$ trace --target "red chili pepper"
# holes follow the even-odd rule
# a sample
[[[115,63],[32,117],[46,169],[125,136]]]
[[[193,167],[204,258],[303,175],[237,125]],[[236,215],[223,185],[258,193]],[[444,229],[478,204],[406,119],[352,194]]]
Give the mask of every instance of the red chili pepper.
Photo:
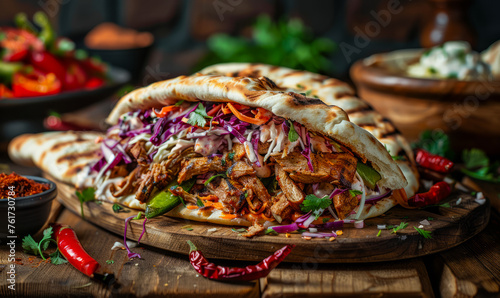
[[[4,33],[4,38],[0,42],[0,48],[3,48],[4,50],[2,57],[3,61],[7,61],[10,62],[15,61],[19,61],[23,59],[27,56],[29,50],[32,49],[36,51],[42,51],[44,47],[43,43],[34,35],[26,30],[13,28],[7,28],[3,27],[5,28],[0,28],[0,32]]]
[[[273,269],[281,262],[282,262],[295,246],[296,245],[287,245],[277,251],[256,265],[248,266],[243,268],[233,267],[224,267],[208,262],[201,252],[196,247],[190,240],[187,241],[190,246],[190,262],[197,272],[207,278],[217,280],[229,280],[248,281],[257,279],[262,277],[266,277],[270,272]]]
[[[106,75],[105,74],[107,70],[107,64],[93,57],[88,57],[80,62],[82,67],[84,68],[87,74],[88,74],[100,76]]]
[[[31,52],[30,59],[31,64],[36,68],[38,68],[48,73],[54,73],[57,78],[62,82],[66,81],[65,80],[66,71],[62,63],[50,53],[44,51],[42,52]]]
[[[20,73],[15,73],[13,79],[12,86],[14,97],[28,97],[41,96],[55,94],[59,93],[61,89],[61,83],[52,72],[46,75],[36,70],[32,73],[27,75]]]
[[[100,267],[99,263],[89,256],[85,250],[84,250],[73,229],[65,225],[56,224],[52,224],[54,232],[52,237],[56,240],[59,251],[61,252],[71,265],[89,277],[93,277],[96,270]]]
[[[430,205],[436,204],[448,196],[451,192],[451,188],[449,184],[445,182],[441,181],[432,186],[428,192],[417,194],[410,198],[407,202],[409,206],[414,207],[418,207],[418,208]]]
[[[416,149],[416,156],[415,161],[416,159],[417,164],[424,168],[425,168],[442,173],[449,173],[453,167],[454,163],[446,158],[438,155],[432,154],[422,149]]]

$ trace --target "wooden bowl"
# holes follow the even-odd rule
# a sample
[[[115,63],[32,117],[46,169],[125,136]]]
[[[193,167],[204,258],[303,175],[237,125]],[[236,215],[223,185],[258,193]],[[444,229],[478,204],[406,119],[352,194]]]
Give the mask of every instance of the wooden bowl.
[[[388,53],[374,55],[356,62],[349,71],[358,90],[359,96],[368,102],[384,116],[392,120],[398,129],[410,140],[416,140],[423,130],[442,130],[450,136],[453,148],[457,150],[473,147],[480,148],[491,154],[500,155],[500,81],[464,81],[453,79],[428,79],[409,77],[405,75],[406,67],[417,60],[422,50],[401,50]]]

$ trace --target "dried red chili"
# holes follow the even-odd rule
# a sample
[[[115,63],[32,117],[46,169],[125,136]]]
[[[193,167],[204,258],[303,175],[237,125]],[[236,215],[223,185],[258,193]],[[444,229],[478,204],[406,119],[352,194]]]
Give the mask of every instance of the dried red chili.
[[[422,149],[416,149],[416,157],[415,159],[418,165],[425,168],[442,173],[449,173],[452,168],[453,168],[454,164],[453,162],[444,157],[437,155],[431,153]]]
[[[219,280],[224,280],[247,281],[254,280],[262,277],[266,277],[278,264],[282,262],[295,246],[296,245],[287,245],[277,251],[256,265],[253,265],[242,268],[236,267],[225,267],[210,263],[190,240],[187,241],[190,246],[190,262],[197,272],[210,279]]]
[[[4,199],[9,197],[8,192],[12,193],[8,187],[14,187],[15,196],[10,196],[15,198],[29,196],[35,194],[40,193],[49,189],[51,187],[47,184],[39,183],[25,177],[19,175],[14,172],[8,175],[4,173],[0,173],[0,198]]]
[[[451,192],[451,188],[449,184],[445,182],[441,181],[432,186],[428,192],[416,194],[407,201],[408,205],[412,207],[422,207],[436,204],[448,196]]]

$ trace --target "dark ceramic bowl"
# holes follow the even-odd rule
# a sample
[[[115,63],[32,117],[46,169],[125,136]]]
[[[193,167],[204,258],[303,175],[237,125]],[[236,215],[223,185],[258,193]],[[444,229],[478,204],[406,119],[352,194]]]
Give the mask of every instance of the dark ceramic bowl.
[[[33,176],[23,176],[25,177],[39,183],[49,184],[50,188],[48,190],[41,193],[25,197],[16,198],[14,199],[15,205],[15,211],[13,211],[15,222],[11,224],[15,229],[13,234],[9,230],[9,221],[12,214],[9,214],[9,203],[9,199],[0,199],[0,218],[2,219],[0,225],[0,239],[7,239],[8,236],[15,235],[17,236],[17,241],[19,244],[23,236],[29,235],[33,235],[40,231],[48,219],[51,209],[52,201],[57,195],[57,187],[55,183],[44,178]]]

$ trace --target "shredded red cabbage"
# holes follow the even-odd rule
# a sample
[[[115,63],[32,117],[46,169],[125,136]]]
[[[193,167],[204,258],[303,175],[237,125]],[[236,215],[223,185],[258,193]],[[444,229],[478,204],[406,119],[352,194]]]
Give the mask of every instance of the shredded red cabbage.
[[[255,164],[257,167],[261,167],[263,165],[261,165],[259,160],[258,145],[260,137],[260,131],[255,131],[252,135],[252,145],[254,152],[255,155],[257,159],[255,162]]]
[[[127,255],[129,259],[132,258],[141,258],[140,254],[136,253],[133,253],[129,248],[127,244],[127,237],[126,239],[127,232],[127,228],[129,221],[135,217],[136,216],[131,216],[125,219],[124,240],[124,245],[128,253]]]
[[[296,224],[298,223],[294,223],[287,225],[275,226],[269,227],[278,233],[289,233],[295,231],[297,231],[299,228],[300,227]]]
[[[313,228],[322,229],[333,229],[335,230],[342,229],[345,221],[341,220],[339,221],[327,222],[327,223],[316,225],[311,224],[309,227]]]
[[[337,188],[333,190],[333,191],[329,197],[331,199],[333,199],[334,196],[341,194],[349,189],[339,189]]]
[[[224,129],[225,129],[235,137],[236,137],[241,144],[245,144],[244,143],[246,140],[246,138],[228,122],[223,120],[220,121],[222,122]]]
[[[307,130],[307,128],[305,132],[306,136],[306,142],[304,150],[300,153],[305,157],[306,157],[309,170],[312,172],[314,172],[313,163],[312,165],[311,156],[311,147],[310,136]]]
[[[149,218],[145,218],[142,225],[143,225],[143,229],[137,241],[139,244],[140,242],[140,241],[142,238],[146,230],[146,226],[145,226],[148,219]]]

